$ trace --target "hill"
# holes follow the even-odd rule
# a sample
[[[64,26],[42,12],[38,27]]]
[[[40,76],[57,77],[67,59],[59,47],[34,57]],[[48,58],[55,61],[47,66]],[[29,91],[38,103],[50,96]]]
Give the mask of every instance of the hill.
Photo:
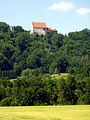
[[[90,63],[89,59],[90,55],[90,30],[86,29],[83,30],[79,32],[76,32],[68,33],[68,36],[60,34],[54,34],[51,32],[47,32],[47,34],[45,36],[41,35],[33,34],[35,35],[30,35],[28,31],[26,31],[20,26],[15,26],[11,28],[8,24],[4,23],[1,22],[0,25],[0,77],[4,77],[15,78],[20,75],[22,71],[28,68],[32,70],[36,70],[41,73],[51,73],[49,74],[58,73],[64,73],[79,74],[80,77],[89,76],[89,67]]]
[[[25,30],[20,26],[16,26],[10,27],[7,23],[1,22],[0,23],[0,81],[1,97],[0,101],[5,98],[7,97],[7,99],[10,98],[9,101],[10,100],[15,97],[14,95],[13,97],[11,93],[11,98],[10,96],[6,91],[9,86],[10,90],[15,92],[14,87],[15,86],[17,93],[15,93],[15,95],[17,94],[16,98],[17,102],[16,103],[12,103],[12,105],[14,104],[19,105],[18,101],[20,100],[17,96],[19,97],[19,92],[23,91],[23,88],[22,90],[18,92],[20,86],[21,89],[21,83],[24,88],[27,88],[26,86],[31,86],[27,85],[29,84],[28,79],[38,80],[37,79],[43,80],[43,77],[39,78],[45,74],[53,75],[51,74],[60,74],[60,73],[73,75],[74,77],[75,88],[74,89],[74,93],[77,97],[75,102],[70,102],[74,100],[73,99],[70,101],[63,104],[67,104],[76,104],[76,100],[82,103],[89,104],[90,102],[90,101],[86,100],[87,97],[88,99],[89,93],[88,95],[90,88],[89,90],[90,72],[90,31],[89,29],[85,29],[81,31],[68,33],[68,35],[57,34],[52,32],[47,32],[47,34],[45,35],[41,35],[35,34],[31,35],[29,34],[30,32]],[[56,95],[54,100],[55,101],[50,103],[50,100],[48,104],[54,104],[57,100],[59,94],[55,93]],[[15,84],[12,85],[12,79],[16,79],[14,81]],[[33,103],[33,105],[36,105],[35,101],[29,104],[29,105]],[[44,77],[45,79],[49,79],[49,77]],[[37,103],[40,104],[40,102],[38,99]],[[65,82],[65,80],[63,76],[59,79],[63,78]],[[25,80],[26,82],[24,83],[21,81]],[[24,105],[23,101],[20,105]],[[57,86],[55,82],[54,87]],[[47,103],[47,100],[43,102]],[[72,78],[72,77],[70,79],[74,80]],[[67,83],[65,83],[66,85],[67,87]],[[28,84],[25,86],[23,85]],[[42,87],[39,88],[42,89]],[[28,91],[27,89],[25,90]]]

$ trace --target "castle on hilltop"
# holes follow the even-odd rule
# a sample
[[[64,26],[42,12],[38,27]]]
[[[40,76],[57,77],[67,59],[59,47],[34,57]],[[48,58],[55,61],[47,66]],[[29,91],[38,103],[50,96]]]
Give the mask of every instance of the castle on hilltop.
[[[32,24],[30,34],[37,33],[39,35],[43,34],[44,35],[45,35],[47,31],[52,31],[53,33],[57,33],[57,30],[55,29],[48,28],[46,27],[46,23],[36,22],[32,22]]]

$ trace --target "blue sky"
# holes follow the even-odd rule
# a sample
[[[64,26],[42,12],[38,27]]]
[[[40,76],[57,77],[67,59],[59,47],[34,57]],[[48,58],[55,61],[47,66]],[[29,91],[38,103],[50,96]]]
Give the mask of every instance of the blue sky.
[[[86,28],[90,29],[90,0],[0,0],[0,20],[1,22],[5,22],[10,25],[15,26],[19,25],[23,27],[24,29],[29,30],[30,30],[32,21],[33,22],[45,22],[47,25],[47,27],[51,27],[53,29],[57,29],[59,33],[66,34],[69,32],[78,31],[82,30],[82,29]]]

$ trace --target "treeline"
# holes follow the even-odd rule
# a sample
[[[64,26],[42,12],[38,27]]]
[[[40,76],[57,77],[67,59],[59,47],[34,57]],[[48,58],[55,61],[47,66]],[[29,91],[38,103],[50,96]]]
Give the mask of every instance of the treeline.
[[[40,105],[63,104],[90,104],[90,30],[86,29],[83,30],[79,32],[72,32],[67,35],[57,34],[51,33],[53,32],[47,32],[46,36],[36,34],[32,35],[29,34],[29,31],[24,30],[21,26],[15,26],[11,27],[7,24],[3,22],[0,22],[0,105]],[[50,74],[59,74],[61,73],[66,73],[70,74],[66,78],[62,77],[61,78],[57,80],[52,78]],[[45,74],[49,74],[50,75],[45,75]]]

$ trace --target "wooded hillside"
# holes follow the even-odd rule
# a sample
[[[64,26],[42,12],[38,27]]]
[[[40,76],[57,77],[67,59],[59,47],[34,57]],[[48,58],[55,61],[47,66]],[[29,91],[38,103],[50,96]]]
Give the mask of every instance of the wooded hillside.
[[[27,105],[48,104],[90,104],[90,31],[89,29],[85,29],[81,31],[68,33],[68,35],[56,34],[51,32],[47,32],[46,36],[42,35],[36,35],[38,34],[31,35],[30,36],[29,31],[24,30],[21,26],[15,26],[11,27],[7,24],[3,22],[0,22],[0,100],[0,104],[3,105]],[[52,79],[51,75],[54,74],[59,74],[61,73],[67,73],[70,75],[66,78],[62,77],[58,80]],[[26,100],[26,96],[28,96],[27,100],[28,101],[24,102]],[[8,103],[5,101],[9,101]],[[47,74],[49,75],[44,75]],[[58,84],[56,83],[59,82]]]

